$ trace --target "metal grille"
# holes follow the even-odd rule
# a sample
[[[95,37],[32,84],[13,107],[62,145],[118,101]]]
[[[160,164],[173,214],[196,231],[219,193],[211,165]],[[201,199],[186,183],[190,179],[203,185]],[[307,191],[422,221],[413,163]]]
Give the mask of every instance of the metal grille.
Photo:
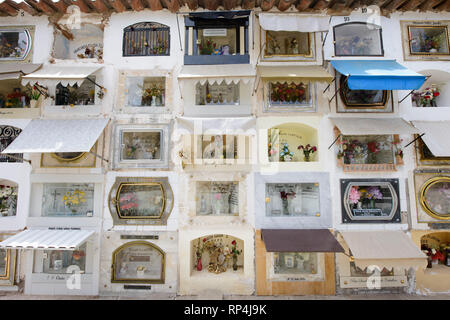
[[[6,149],[13,140],[20,134],[22,130],[19,128],[14,127],[10,126],[0,126],[0,152],[1,152]],[[24,162],[21,160],[12,158],[5,155],[0,154],[0,162]],[[12,156],[20,158],[23,158],[23,154],[11,154]]]
[[[162,24],[150,22],[145,22],[132,25],[124,29],[123,48],[123,56],[166,56],[170,55],[170,28]]]

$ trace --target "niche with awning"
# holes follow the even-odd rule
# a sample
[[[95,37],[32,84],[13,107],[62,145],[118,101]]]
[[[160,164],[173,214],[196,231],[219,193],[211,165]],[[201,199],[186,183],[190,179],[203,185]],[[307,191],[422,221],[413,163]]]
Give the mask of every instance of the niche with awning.
[[[334,77],[326,71],[322,66],[266,66],[258,65],[258,85],[261,80],[264,88],[262,89],[264,102],[263,112],[292,111],[317,111],[317,96],[316,83],[331,83]]]
[[[411,135],[419,132],[417,129],[406,121],[401,118],[337,118],[329,118],[335,125],[334,129],[336,138],[335,141],[338,150],[337,155],[338,165],[342,167],[344,171],[349,172],[374,171],[396,171],[398,166],[403,164],[403,153],[401,143],[400,135]]]
[[[312,294],[331,295],[335,294],[335,280],[334,257],[335,253],[344,252],[343,248],[328,229],[264,229],[256,231],[256,246],[257,256],[256,260],[257,276],[257,295],[303,295]]]
[[[90,66],[78,66],[56,65],[46,65],[37,71],[22,77],[22,85],[29,84],[47,88],[50,95],[55,97],[54,106],[65,105],[94,105],[98,104],[107,90],[96,82],[99,75],[99,70],[103,67],[98,65]]]
[[[50,154],[54,159],[58,160],[59,166],[70,167],[95,166],[95,156],[103,158],[96,153],[96,143],[109,121],[108,119],[34,119],[26,126],[18,136],[1,154],[34,153]],[[87,163],[89,154],[93,159],[94,163]],[[41,161],[41,166],[51,166],[47,165],[42,156]]]
[[[74,294],[69,285],[75,285],[70,279],[74,272],[80,275],[79,279],[81,287],[76,294],[93,294],[96,290],[98,285],[94,279],[99,275],[96,267],[94,267],[98,248],[96,250],[95,237],[95,231],[91,229],[65,228],[43,228],[41,229],[29,229],[22,231],[0,243],[0,248],[5,249],[21,249],[22,255],[33,267],[26,270],[27,286],[24,293],[29,294],[49,294],[50,291],[56,294]]]
[[[38,70],[41,66],[40,64],[12,63],[0,64],[0,115],[3,117],[12,117],[23,118],[35,117],[39,115],[39,109],[28,109],[30,107],[34,107],[36,102],[35,98],[38,98],[40,94],[37,90],[33,90],[32,86],[24,85],[21,84],[21,77]]]
[[[204,165],[224,165],[229,166],[231,165],[247,166],[252,164],[252,157],[255,144],[256,131],[255,126],[257,120],[253,117],[245,117],[223,118],[219,119],[213,118],[197,118],[181,117],[177,118],[175,130],[176,134],[174,139],[181,144],[178,156],[183,168],[187,165],[190,169],[200,164],[202,169],[206,169]]]
[[[199,116],[250,115],[251,111],[251,94],[256,72],[254,67],[250,65],[232,65],[212,65],[207,67],[201,66],[183,66],[181,71],[178,76],[179,84],[184,102],[184,115],[189,116]]]
[[[339,282],[341,288],[379,289],[389,287],[407,287],[409,283],[408,269],[412,268],[417,270],[426,268],[427,262],[427,258],[405,233],[401,231],[346,231],[339,234],[338,238],[340,243],[345,249],[346,255],[343,254],[337,255],[337,263],[339,267]]]
[[[263,12],[257,14],[261,28],[260,37],[260,47],[259,51],[263,61],[274,61],[282,59],[284,61],[316,61],[316,44],[321,44],[320,35],[319,33],[328,31],[329,27],[329,17],[323,16],[316,16],[282,13],[271,13]]]
[[[393,60],[334,60],[330,62],[336,71],[336,89],[335,96],[339,93],[340,99],[337,99],[337,112],[392,112],[393,108],[392,94],[391,90],[416,90],[420,88],[426,79],[426,77],[405,67]]]

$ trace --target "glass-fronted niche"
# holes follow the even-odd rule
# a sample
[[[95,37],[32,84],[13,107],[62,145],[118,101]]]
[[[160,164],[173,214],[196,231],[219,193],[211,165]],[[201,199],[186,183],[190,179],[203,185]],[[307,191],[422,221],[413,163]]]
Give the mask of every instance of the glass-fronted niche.
[[[35,26],[0,26],[0,61],[12,61],[28,63],[32,63],[32,47],[35,29]]]
[[[92,217],[94,213],[94,184],[90,183],[79,183],[75,184],[71,183],[44,183],[43,187],[42,210],[42,216],[51,217]]]
[[[3,285],[13,285],[15,280],[14,281],[15,273],[17,253],[17,250],[5,249],[0,249],[0,283]]]
[[[266,216],[276,217],[279,216],[320,216],[320,202],[319,183],[266,183]]]
[[[222,159],[238,159],[238,135],[198,135],[197,138],[197,144],[201,149],[201,153],[198,158],[205,160]]]
[[[18,191],[18,185],[14,182],[7,180],[0,180],[0,217],[7,217],[16,216],[17,211]]]
[[[450,26],[450,20],[418,20],[414,21],[401,21],[402,37],[404,57],[405,60],[450,60],[449,30]]]
[[[20,79],[11,79],[7,80],[0,80],[0,109],[19,108],[26,108],[30,107],[30,101],[33,93],[37,92],[33,90],[32,91],[32,87],[28,85],[24,87],[21,83]]]
[[[347,78],[336,71],[336,90],[339,90],[339,95],[336,96],[337,113],[352,112],[393,112],[392,91],[382,90],[350,90],[347,83]]]
[[[312,252],[275,252],[267,255],[267,259],[269,259],[269,279],[275,281],[275,280],[294,281],[317,281],[324,280],[323,260],[324,258],[322,253]]]
[[[165,91],[166,81],[165,77],[158,77],[136,76],[127,76],[126,79],[126,96],[125,105],[129,107],[164,107],[165,103],[166,89]]]
[[[97,143],[92,147],[91,152],[68,152],[46,153],[41,153],[41,168],[54,168],[58,167],[71,168],[94,168],[96,165],[97,157],[93,154],[96,154],[97,148]]]
[[[345,171],[392,171],[396,170],[396,165],[399,165],[403,164],[402,158],[403,154],[400,145],[400,140],[398,135],[371,135],[343,136],[341,135],[338,141],[338,154],[337,152],[338,165],[342,166]]]
[[[314,34],[305,32],[281,31],[261,31],[265,34],[261,45],[264,46],[264,52],[263,59],[269,60],[311,60],[314,56]]]
[[[166,25],[154,22],[141,22],[129,26],[124,29],[123,36],[123,57],[134,56],[166,56],[170,55],[170,27]]]
[[[60,83],[56,85],[55,100],[55,106],[70,105],[95,105],[99,100],[98,93],[96,97],[95,76],[90,76],[79,85],[75,83],[72,87],[71,85],[64,86]]]
[[[288,81],[282,82],[278,81],[276,82],[266,82],[264,85],[265,97],[264,112],[294,111],[316,111],[316,106],[314,94],[315,92],[315,85],[310,82],[296,82]]]
[[[131,178],[119,177],[116,181],[111,190],[109,198],[109,208],[115,224],[121,225],[126,224],[142,224],[165,225],[173,207],[173,194],[167,178]]]
[[[450,177],[446,176],[436,176],[426,181],[422,186],[420,190],[419,196],[420,204],[423,210],[430,216],[436,219],[441,220],[450,220]]]
[[[220,83],[215,82],[211,84],[207,81],[203,84],[197,82],[195,89],[195,105],[240,105],[240,92],[239,83],[231,83],[227,84],[224,80]]]
[[[398,179],[340,179],[341,186],[342,206],[342,223],[401,223],[399,200],[399,183]]]
[[[21,132],[22,130],[19,128],[11,126],[0,126],[0,153],[8,147]],[[0,154],[0,162],[22,162],[23,154],[10,154],[15,157],[14,158],[10,157],[5,154],[5,155]]]
[[[115,148],[115,166],[120,168],[129,167],[168,167],[169,144],[168,129],[168,125],[137,126],[135,125],[117,125],[115,128],[115,140],[120,142]]]
[[[57,274],[64,274],[73,272],[72,270],[76,270],[83,275],[86,271],[86,243],[77,249],[73,251],[69,250],[45,250],[41,253],[36,251],[34,261],[34,273]],[[42,254],[42,260],[38,258]]]
[[[248,34],[249,17],[250,11],[192,13],[185,17],[186,33],[186,52],[184,62],[186,64],[220,64],[249,63]]]
[[[437,157],[433,155],[433,154],[422,139],[416,135],[417,140],[415,140],[415,150],[416,154],[417,164],[421,166],[446,165],[450,165],[450,157]]]
[[[287,123],[274,127],[268,130],[268,158],[270,162],[303,162],[318,161],[318,157],[317,153],[318,147],[318,138],[316,129],[307,125],[299,123]]]
[[[243,240],[232,236],[221,234],[214,234],[192,240],[191,243],[191,249],[192,263],[191,268],[192,272],[191,275],[199,275],[202,273],[208,272],[218,274],[226,272],[227,273],[244,273],[244,244]]]
[[[112,266],[111,283],[164,283],[165,273],[165,253],[157,246],[151,243],[143,241],[133,241],[125,244],[115,250],[112,257]]]
[[[334,38],[335,56],[383,56],[384,54],[382,35],[382,30],[380,26],[363,22],[351,22],[334,26],[333,29]]]
[[[196,214],[199,216],[213,215],[222,216],[235,216],[239,215],[239,186],[238,182],[204,181],[196,181]]]
[[[94,59],[103,60],[103,31],[100,24],[98,25],[85,23],[87,24],[82,24],[77,28],[66,30],[63,34],[59,29],[55,28],[55,38],[53,48],[53,57],[57,59]]]

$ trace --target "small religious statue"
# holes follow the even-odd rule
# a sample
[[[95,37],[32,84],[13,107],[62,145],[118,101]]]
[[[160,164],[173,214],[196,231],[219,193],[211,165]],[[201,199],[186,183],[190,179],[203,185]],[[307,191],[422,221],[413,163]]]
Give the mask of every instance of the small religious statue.
[[[293,38],[290,43],[290,49],[291,53],[296,55],[297,54],[299,53],[298,43],[296,39],[294,38]]]
[[[230,49],[229,45],[224,45],[222,48],[222,55],[230,55]]]
[[[128,270],[128,266],[127,266],[126,262],[122,262],[121,265],[120,272],[119,270],[120,274],[126,274]]]
[[[221,247],[215,245],[211,248],[210,253],[210,260],[208,268],[208,271],[214,273],[218,274],[226,271],[227,269],[225,264],[226,258],[223,251]]]
[[[272,39],[270,43],[271,47],[271,51],[276,54],[279,54],[281,51],[280,45],[278,43],[276,39]]]

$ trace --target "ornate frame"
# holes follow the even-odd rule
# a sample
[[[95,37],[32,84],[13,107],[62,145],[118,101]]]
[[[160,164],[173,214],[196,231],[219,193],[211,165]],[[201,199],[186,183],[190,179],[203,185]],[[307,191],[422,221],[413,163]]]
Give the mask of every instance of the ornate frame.
[[[31,44],[26,53],[23,59],[6,58],[2,58],[0,59],[0,63],[9,63],[12,61],[22,63],[32,63],[33,56],[34,40],[35,26],[0,26],[0,31],[6,30],[11,32],[14,31],[20,32],[20,31],[24,30],[27,34],[29,38]]]
[[[450,215],[449,213],[446,217],[433,211],[429,206],[425,198],[426,197],[426,193],[430,187],[439,182],[443,181],[448,182],[450,183],[450,177],[446,176],[437,176],[427,180],[422,186],[419,192],[419,202],[422,208],[427,214],[436,219],[441,220],[450,220]]]
[[[383,57],[384,55],[384,47],[383,43],[382,30],[381,26],[365,22],[358,21],[355,21],[351,22],[347,22],[336,25],[333,26],[333,40],[334,52],[334,56],[339,57]],[[337,55],[336,52],[336,28],[346,25],[350,25],[348,24],[352,24],[371,25],[377,27],[378,32],[379,31],[381,54],[373,55]]]
[[[409,54],[415,56],[437,56],[450,55],[450,49],[449,33],[447,25],[434,26],[418,25],[407,25],[407,27],[408,39],[407,37],[408,44],[411,42],[411,28],[444,28],[445,30],[447,43],[447,47],[449,51],[448,53],[438,53],[432,54],[434,53],[428,53],[424,52],[416,53],[411,52],[411,47],[409,44],[408,46]]]
[[[307,32],[308,40],[308,44],[309,52],[306,54],[276,54],[268,55],[267,52],[268,35],[268,31],[266,29],[264,32],[265,37],[265,41],[264,54],[263,58],[280,57],[278,58],[289,57],[298,57],[313,58],[314,54],[313,55],[313,50],[312,48],[313,42],[311,39],[311,32]],[[276,32],[278,31],[273,31]],[[292,31],[295,32],[297,31]]]
[[[165,283],[165,252],[161,248],[154,244],[146,241],[131,241],[133,242],[128,242],[122,245],[114,250],[112,255],[111,276],[111,283],[148,283],[161,284]],[[121,251],[125,249],[137,245],[144,245],[156,250],[161,254],[161,272],[160,279],[147,279],[149,280],[141,279],[123,279],[115,277],[116,270],[117,256]]]

